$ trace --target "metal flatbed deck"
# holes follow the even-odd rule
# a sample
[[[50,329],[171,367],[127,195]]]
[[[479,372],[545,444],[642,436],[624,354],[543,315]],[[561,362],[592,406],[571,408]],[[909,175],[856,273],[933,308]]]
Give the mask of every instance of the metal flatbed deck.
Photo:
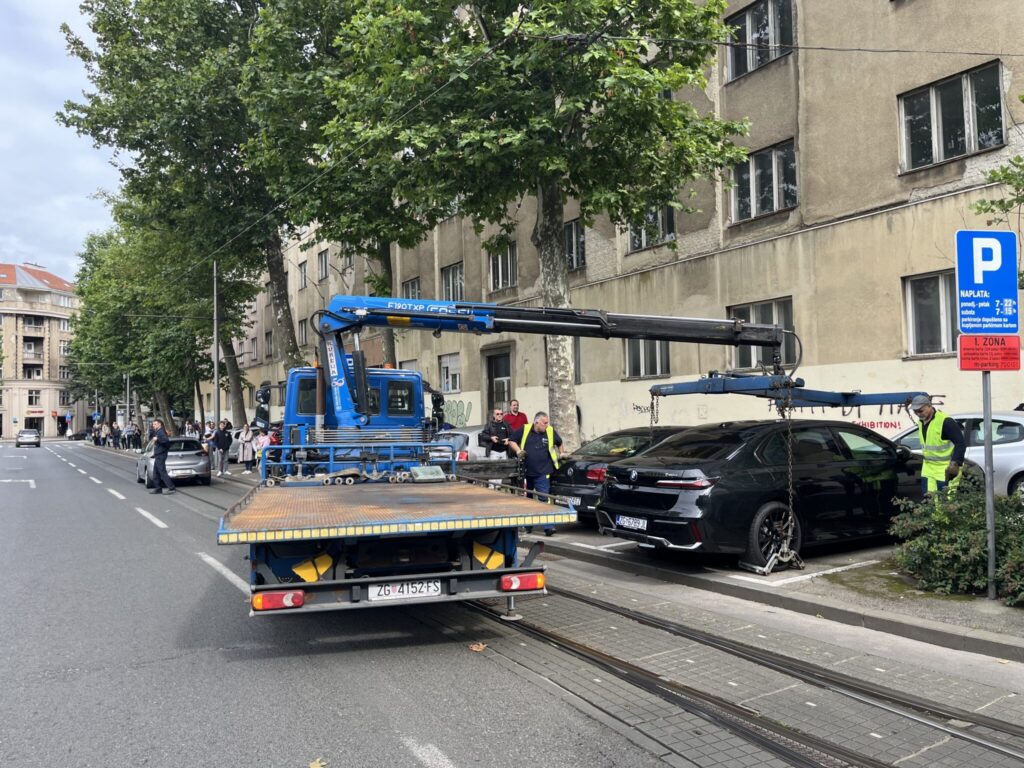
[[[396,484],[367,483],[350,486],[278,487],[256,489],[231,508],[221,520],[217,544],[272,542],[347,537],[397,535],[568,523],[576,521],[576,511],[520,495],[499,492],[484,486],[461,482]]]

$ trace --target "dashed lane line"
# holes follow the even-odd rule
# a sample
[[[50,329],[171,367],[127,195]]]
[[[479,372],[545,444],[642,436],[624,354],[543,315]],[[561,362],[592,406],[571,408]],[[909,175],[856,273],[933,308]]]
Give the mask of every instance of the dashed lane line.
[[[406,747],[421,764],[427,768],[456,768],[456,766],[435,744],[421,744],[405,736],[402,740]]]
[[[222,575],[233,585],[243,592],[248,597],[251,593],[250,586],[244,580],[221,563],[220,561],[204,552],[197,552],[196,555]]]
[[[135,507],[136,511],[155,525],[160,528],[164,529],[168,528],[168,525],[151,513],[139,507]]]
[[[124,500],[127,498],[117,491],[113,489],[108,488],[107,491],[120,500]]]
[[[78,468],[80,469],[77,469],[78,472],[84,475],[87,474],[85,470]]]
[[[96,478],[97,477],[90,476],[89,479],[95,483],[98,484],[102,484],[102,481]]]
[[[74,468],[77,466],[74,463],[68,462],[69,466]]]

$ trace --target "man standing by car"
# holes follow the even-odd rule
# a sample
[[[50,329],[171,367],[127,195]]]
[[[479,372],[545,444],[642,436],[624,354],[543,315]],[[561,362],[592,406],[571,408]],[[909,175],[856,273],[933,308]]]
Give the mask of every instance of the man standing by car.
[[[508,426],[510,435],[517,435],[528,423],[528,419],[525,413],[520,411],[520,405],[518,400],[513,399],[510,402],[509,412],[504,414],[503,420]]]
[[[166,433],[161,419],[157,418],[152,421],[152,426],[149,433],[149,438],[154,443],[153,454],[154,467],[153,478],[154,488],[149,492],[155,494],[162,494],[162,488],[166,488],[168,494],[175,493],[176,489],[166,469],[166,463],[170,440]]]
[[[919,435],[924,459],[921,474],[922,492],[933,493],[948,487],[956,487],[959,481],[960,473],[966,450],[966,441],[961,428],[957,421],[934,408],[928,395],[916,395],[911,402],[911,409],[919,418]]]
[[[215,461],[218,471],[218,476],[231,475],[230,471],[227,470],[228,458],[228,450],[233,440],[227,420],[221,420],[218,428],[213,434],[212,439],[212,443],[215,449]]]
[[[502,418],[503,413],[501,409],[495,408],[492,414],[492,421],[481,430],[479,440],[480,445],[486,448],[486,457],[490,457],[492,451],[505,453],[507,449],[507,441],[511,434],[508,424]]]
[[[509,450],[524,459],[525,489],[544,494],[550,493],[550,476],[558,467],[561,454],[562,440],[550,425],[548,415],[544,412],[538,412],[535,416],[533,426],[525,425],[519,434],[514,433],[508,442]],[[555,528],[549,524],[544,531],[546,536],[552,536]],[[531,527],[526,527],[527,532],[531,531]]]

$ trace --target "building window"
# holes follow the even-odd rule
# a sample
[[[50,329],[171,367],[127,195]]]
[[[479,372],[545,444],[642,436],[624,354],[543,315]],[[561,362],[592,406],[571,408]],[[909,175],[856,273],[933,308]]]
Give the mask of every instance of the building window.
[[[53,296],[53,303],[59,306],[67,308],[74,308],[74,302],[73,297],[67,295],[57,294]]]
[[[733,167],[733,196],[732,215],[735,222],[795,207],[798,203],[796,158],[793,140],[774,147],[751,153],[747,160]]]
[[[61,331],[70,332],[71,330],[71,321],[65,318],[60,320],[59,328]]]
[[[59,366],[59,380],[67,380],[71,379],[71,372],[69,366]]]
[[[726,19],[726,24],[734,28],[735,45],[730,46],[729,65],[729,79],[733,80],[768,63],[789,52],[793,43],[793,24],[791,0],[760,0],[736,15]]]
[[[266,300],[266,306],[268,307],[272,306],[273,302],[271,287],[271,283],[269,282],[265,284],[264,289]]]
[[[938,273],[905,279],[905,301],[907,312],[908,348],[911,355],[951,353],[956,352],[956,340],[959,334],[956,315],[957,309],[955,275],[953,271]]]
[[[627,339],[625,343],[626,365],[626,378],[637,378],[664,375],[669,374],[669,349],[667,341],[662,341],[642,339]]]
[[[60,339],[59,342],[59,356],[67,356],[70,352],[71,341],[66,339]]]
[[[585,232],[581,219],[575,219],[565,223],[564,228],[564,236],[568,267],[569,271],[580,269],[585,266]]]
[[[630,226],[629,237],[629,252],[637,251],[674,239],[675,235],[675,221],[674,210],[670,205],[661,207],[651,207],[646,212],[644,225],[639,227]]]
[[[205,393],[205,401],[206,399],[205,407],[207,411],[210,411],[212,402],[211,397],[211,393]]]
[[[273,332],[268,330],[265,334],[264,347],[264,354],[266,358],[271,358],[273,355]]]
[[[464,301],[464,267],[463,262],[459,262],[441,269],[442,295],[442,299],[450,301]]]
[[[518,261],[517,254],[517,246],[515,242],[510,242],[497,252],[489,254],[490,278],[491,291],[496,291],[515,286],[517,282]]]
[[[752,323],[761,324],[778,325],[789,331],[794,331],[792,297],[735,306],[726,310],[729,317]],[[735,349],[734,358],[734,366],[739,369],[747,369],[762,366],[772,367],[774,360],[774,348],[741,346]],[[786,334],[781,351],[781,363],[790,364],[795,363],[795,340],[791,334]]]
[[[399,361],[399,369],[415,371],[419,371],[419,361],[416,359],[411,359],[409,360]]]
[[[72,404],[71,393],[67,390],[59,390],[59,405],[63,407],[69,406]]]
[[[404,281],[402,284],[402,298],[409,299],[420,299],[421,297],[420,279],[418,277]]]
[[[305,346],[308,341],[308,320],[300,320],[298,324],[298,344],[301,346]]]
[[[256,408],[255,395],[255,387],[251,385],[247,387],[248,403],[248,407],[252,409]]]
[[[41,390],[37,389],[28,389],[28,406],[41,406]]]
[[[329,253],[326,248],[318,253],[318,282],[327,279],[329,270]]]
[[[459,353],[440,355],[438,359],[439,364],[441,384],[443,393],[453,393],[461,391],[461,373]]]
[[[299,273],[299,290],[304,289],[308,286],[307,262],[303,261],[298,265]]]
[[[903,170],[911,170],[1004,144],[1002,95],[1000,81],[1000,66],[998,62],[900,96],[901,121],[903,128]]]
[[[343,253],[341,257],[342,270],[350,270],[354,268],[354,258],[353,254],[349,252],[350,253]]]

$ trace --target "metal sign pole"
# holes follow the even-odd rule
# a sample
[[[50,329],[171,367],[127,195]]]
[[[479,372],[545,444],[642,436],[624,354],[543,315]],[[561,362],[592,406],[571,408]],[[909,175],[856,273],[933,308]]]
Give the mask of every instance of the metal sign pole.
[[[987,593],[988,599],[996,599],[997,595],[995,575],[996,569],[996,544],[994,494],[994,480],[992,434],[991,372],[982,371],[983,395],[984,437],[985,506],[986,510],[987,544],[988,552]]]

